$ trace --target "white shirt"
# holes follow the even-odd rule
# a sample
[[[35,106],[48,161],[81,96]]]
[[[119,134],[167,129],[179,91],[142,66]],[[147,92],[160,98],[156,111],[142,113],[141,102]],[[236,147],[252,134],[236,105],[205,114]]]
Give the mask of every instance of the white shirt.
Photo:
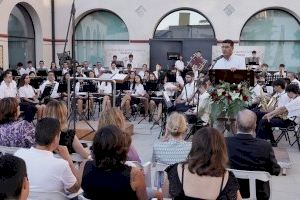
[[[179,70],[179,71],[183,71],[184,67],[184,62],[180,60],[177,60],[175,63],[175,68]]]
[[[251,95],[252,101],[255,101],[256,98],[260,97],[263,91],[262,86],[258,84],[257,84],[251,89],[249,90],[253,93]]]
[[[58,98],[61,96],[56,92],[58,91],[59,83],[55,81],[54,82],[55,85],[52,92],[50,96],[52,98]],[[42,95],[44,90],[46,86],[47,85],[51,85],[51,82],[47,80],[48,81],[46,81],[41,85],[39,89],[41,92]]]
[[[207,91],[205,92],[199,96],[198,107],[194,110],[194,113],[197,114],[197,108],[198,108],[198,114],[202,121],[203,121],[208,124],[211,110],[210,101],[210,96],[208,92]]]
[[[21,77],[22,75],[27,73],[26,69],[22,67],[22,69],[21,67],[19,71],[20,75]]]
[[[101,66],[100,71],[98,68],[94,68],[94,72],[96,77],[98,77],[99,76],[101,71],[105,71],[106,70],[102,67]]]
[[[119,72],[120,71],[116,68],[114,70],[112,69],[109,70],[113,73],[111,74],[118,74]]]
[[[15,156],[22,158],[26,163],[27,173],[30,184],[30,191],[41,192],[63,192],[67,193],[67,189],[71,188],[77,181],[75,176],[73,174],[67,161],[59,158],[55,158],[52,152],[44,150],[40,150],[33,147],[29,149],[21,149],[16,152]]]
[[[284,91],[281,93],[276,93],[275,95],[279,96],[278,97],[277,103],[277,107],[281,107],[284,106],[290,102],[291,100],[288,96],[286,92]]]
[[[26,74],[28,74],[33,71],[34,72],[36,72],[36,69],[34,67],[28,68],[30,67],[27,67],[26,72]]]
[[[64,75],[64,74],[69,72],[69,68],[62,68],[62,75]]]
[[[293,84],[298,84],[299,89],[300,87],[300,80],[299,82],[296,78],[290,82]]]
[[[193,98],[191,97],[193,96],[195,91],[196,91],[194,81],[192,81],[192,82],[185,85],[182,91],[181,95],[182,95],[181,99],[187,101],[187,99]]]
[[[101,82],[101,84],[99,86],[99,93],[101,93],[101,89],[102,90],[104,94],[112,94],[112,86],[110,82],[109,83],[108,81],[106,86],[106,82]]]
[[[30,85],[25,85],[19,88],[19,97],[22,98],[33,98],[35,96],[35,92],[32,86]]]
[[[274,73],[275,76],[279,76],[280,74],[279,70],[278,72]],[[286,72],[285,73],[284,71],[282,75],[284,79],[286,76]]]
[[[127,65],[130,64],[131,64],[132,68],[133,69],[138,67],[137,64],[138,63],[134,63],[136,62],[132,60],[130,63],[130,60],[129,60],[127,61],[126,62],[124,67],[127,68]]]
[[[144,77],[145,72],[142,70],[137,74],[143,79]]]
[[[155,75],[156,79],[160,78],[158,76],[158,71],[154,71],[153,74]]]
[[[288,104],[285,105],[286,110],[287,108],[288,113],[288,117],[289,119],[293,119],[293,118],[295,115],[298,119],[300,116],[300,96],[296,97],[296,98],[291,100]]]
[[[17,89],[16,84],[15,82],[11,82],[8,86],[4,81],[2,81],[0,87],[0,99],[2,99],[8,97],[16,97],[17,95]]]
[[[181,75],[176,75],[176,82],[180,84],[181,88],[182,87],[184,86],[184,81]]]
[[[234,68],[239,69],[246,70],[245,59],[239,56],[235,55],[231,55],[229,59],[227,61],[224,57],[217,61],[217,62],[213,68],[214,69],[229,69]]]
[[[144,86],[141,84],[136,84],[134,90],[133,88],[133,92],[132,96],[144,96],[145,94]]]

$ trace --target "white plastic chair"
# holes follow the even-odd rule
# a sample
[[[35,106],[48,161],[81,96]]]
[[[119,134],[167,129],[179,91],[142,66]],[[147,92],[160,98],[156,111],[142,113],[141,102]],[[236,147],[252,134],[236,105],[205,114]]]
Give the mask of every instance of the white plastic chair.
[[[46,200],[66,200],[70,199],[64,194],[59,192],[36,192],[30,191],[29,195],[28,200],[43,200],[41,199]]]
[[[259,180],[265,182],[269,181],[270,187],[270,200],[271,198],[271,190],[272,192],[271,183],[271,176],[268,172],[262,171],[250,171],[242,170],[228,169],[228,170],[233,172],[236,178],[245,179],[249,179],[249,185],[250,197],[243,200],[255,200],[257,199],[256,194],[256,180]]]

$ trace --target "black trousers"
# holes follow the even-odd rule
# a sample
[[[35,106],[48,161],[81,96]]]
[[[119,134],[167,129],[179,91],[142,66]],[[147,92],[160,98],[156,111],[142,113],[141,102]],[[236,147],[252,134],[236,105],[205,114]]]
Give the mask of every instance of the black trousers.
[[[27,122],[32,122],[34,119],[35,113],[36,115],[37,110],[36,106],[33,104],[25,102],[21,102],[19,105],[20,107],[20,111],[23,111],[24,113],[24,120],[29,121]]]

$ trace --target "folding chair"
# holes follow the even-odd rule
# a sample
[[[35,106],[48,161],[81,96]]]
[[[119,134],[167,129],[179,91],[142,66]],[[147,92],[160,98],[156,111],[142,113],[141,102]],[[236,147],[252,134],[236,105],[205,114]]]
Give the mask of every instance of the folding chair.
[[[256,180],[264,181],[265,182],[269,181],[270,187],[270,192],[272,191],[271,186],[271,176],[268,172],[260,171],[250,171],[242,170],[228,169],[228,170],[233,172],[236,178],[243,179],[249,179],[249,185],[250,197],[246,199],[244,197],[244,200],[255,200],[257,199],[256,192]],[[270,194],[270,200],[271,198],[271,192]]]

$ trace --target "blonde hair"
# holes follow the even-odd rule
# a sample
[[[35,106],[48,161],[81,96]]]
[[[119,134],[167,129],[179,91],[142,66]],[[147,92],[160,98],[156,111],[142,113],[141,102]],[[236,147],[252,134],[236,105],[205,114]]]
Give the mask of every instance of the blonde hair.
[[[52,100],[46,106],[44,112],[44,118],[46,117],[55,118],[59,120],[61,126],[61,130],[66,130],[67,128],[67,108],[66,104],[62,101]]]
[[[98,126],[98,130],[108,125],[114,125],[118,127],[119,128],[124,131],[125,129],[125,119],[123,114],[121,110],[117,108],[113,107],[113,108],[105,110],[100,113]]]
[[[181,114],[177,112],[174,112],[168,117],[166,126],[167,132],[171,134],[172,136],[177,137],[186,132],[187,128],[187,121],[185,115]]]

